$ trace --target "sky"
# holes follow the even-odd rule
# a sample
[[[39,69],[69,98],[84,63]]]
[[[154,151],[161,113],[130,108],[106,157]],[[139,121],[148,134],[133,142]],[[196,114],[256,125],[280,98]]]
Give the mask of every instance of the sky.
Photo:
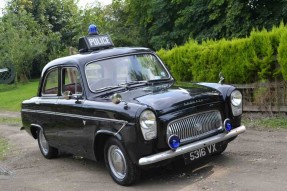
[[[111,0],[79,0],[79,4],[78,2],[79,7],[85,7],[86,4],[91,4],[95,2],[96,1],[100,2],[102,5],[107,5],[111,3],[113,1]]]
[[[2,9],[3,9],[5,5],[5,1],[4,0],[0,0],[0,17],[2,14]]]
[[[111,3],[113,1],[111,0],[79,0],[79,4],[78,2],[79,7],[85,7],[86,4],[92,4],[97,1],[101,3],[102,5],[106,5]],[[2,10],[5,6],[5,2],[8,0],[0,0],[0,16],[2,16]]]

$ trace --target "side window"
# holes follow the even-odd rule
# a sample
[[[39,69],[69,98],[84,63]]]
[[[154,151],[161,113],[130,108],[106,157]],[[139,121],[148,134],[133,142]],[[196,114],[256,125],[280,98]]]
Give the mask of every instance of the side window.
[[[80,78],[80,76],[77,68],[73,67],[62,68],[62,95],[65,91],[69,91],[73,94],[82,94],[82,88]]]
[[[48,74],[46,76],[44,84],[42,91],[42,94],[47,95],[57,95],[58,93],[58,69],[56,68],[48,72]]]

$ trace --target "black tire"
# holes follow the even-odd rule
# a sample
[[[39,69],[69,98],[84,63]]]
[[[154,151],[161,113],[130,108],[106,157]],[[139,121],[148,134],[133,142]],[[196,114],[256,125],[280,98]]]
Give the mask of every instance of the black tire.
[[[228,145],[228,143],[223,143],[225,144],[222,144],[218,146],[218,150],[214,153],[212,155],[214,156],[221,155],[226,149]]]
[[[134,184],[140,177],[140,171],[139,167],[132,163],[132,162],[126,153],[125,150],[120,141],[113,137],[108,139],[105,145],[104,149],[104,153],[105,163],[108,170],[111,176],[116,183],[120,185],[127,186]]]
[[[50,159],[55,158],[58,156],[58,149],[50,146],[48,142],[45,137],[42,129],[39,129],[37,132],[38,145],[40,150],[42,154],[46,159]]]

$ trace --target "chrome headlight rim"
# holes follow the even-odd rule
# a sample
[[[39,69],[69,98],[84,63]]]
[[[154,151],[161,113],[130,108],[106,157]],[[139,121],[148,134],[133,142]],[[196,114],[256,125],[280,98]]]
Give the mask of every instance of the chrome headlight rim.
[[[140,123],[141,127],[146,128],[144,129],[148,129],[154,124],[151,124],[153,121],[156,126],[156,117],[153,111],[146,109],[148,110],[145,110],[141,113],[140,118]]]
[[[240,107],[242,104],[242,93],[238,90],[234,90],[231,94],[230,98],[231,102],[231,104],[235,107]]]
[[[157,119],[155,114],[152,110],[148,109],[146,109],[140,114],[139,121],[140,126],[144,139],[147,140],[155,139],[157,136]]]

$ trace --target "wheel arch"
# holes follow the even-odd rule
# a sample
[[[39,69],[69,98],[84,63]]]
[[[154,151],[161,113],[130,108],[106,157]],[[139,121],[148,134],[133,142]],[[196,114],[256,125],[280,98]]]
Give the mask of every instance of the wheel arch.
[[[31,124],[30,129],[32,135],[34,139],[37,139],[37,133],[39,129],[43,129],[42,128],[40,125],[36,124]]]
[[[99,161],[104,159],[104,147],[106,142],[110,137],[114,137],[118,139],[120,142],[122,139],[122,138],[120,134],[111,131],[105,130],[100,130],[96,133],[94,141],[94,151],[96,160]]]

